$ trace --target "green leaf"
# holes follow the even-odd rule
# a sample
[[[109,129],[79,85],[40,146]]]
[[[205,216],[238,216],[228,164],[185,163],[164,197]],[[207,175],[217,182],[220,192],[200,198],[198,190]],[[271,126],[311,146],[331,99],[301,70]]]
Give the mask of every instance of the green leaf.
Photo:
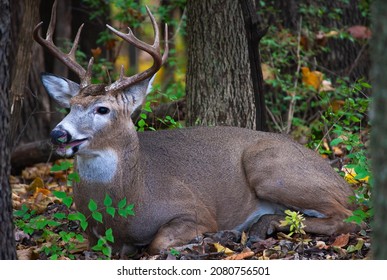
[[[119,209],[123,209],[125,206],[127,202],[126,197],[125,198],[120,201],[119,200],[118,207]]]
[[[140,119],[137,124],[138,124],[139,127],[145,127],[146,126],[146,122],[142,119]]]
[[[53,191],[53,195],[58,198],[61,199],[66,198],[64,197],[68,197],[67,196],[66,192],[60,191]]]
[[[62,199],[63,204],[64,204],[68,207],[66,208],[70,208],[73,202],[73,198],[69,196]]]
[[[107,207],[106,210],[107,213],[114,218],[116,209],[113,207]]]
[[[13,211],[15,212],[13,213],[15,217],[22,217],[27,213],[29,209],[28,208],[25,204],[22,204],[22,206],[20,210]]]
[[[59,164],[54,164],[51,169],[50,171],[53,172],[64,171],[70,169],[72,167],[72,163],[69,161],[64,161]]]
[[[70,173],[68,176],[68,180],[70,180],[74,182],[80,182],[80,177],[78,173],[76,172],[72,172],[74,173]]]
[[[88,205],[88,209],[92,212],[97,210],[97,206],[96,202],[92,199],[91,198]]]
[[[83,231],[85,231],[86,230],[88,226],[88,222],[86,220],[82,220],[80,224]]]
[[[114,242],[114,238],[112,229],[110,228],[106,230],[105,234],[106,240],[112,242],[112,243]]]
[[[62,224],[58,222],[53,220],[48,220],[47,223],[48,226],[52,227],[56,227]]]
[[[105,197],[103,204],[104,202],[104,206],[105,206],[107,207],[112,205],[112,200],[111,198],[107,193]]]
[[[125,209],[126,213],[129,215],[134,216],[135,212],[134,214],[134,204],[129,204]]]
[[[75,238],[80,242],[84,242],[84,238],[82,234],[76,234]]]
[[[102,248],[102,252],[105,256],[110,257],[111,255],[111,248],[107,246]]]
[[[61,212],[56,212],[58,213],[54,213],[53,217],[60,220],[63,219],[67,218],[66,217],[66,214],[65,214]]]
[[[102,220],[102,214],[100,212],[96,211],[92,212],[92,215],[93,219],[101,223],[103,223]]]
[[[333,139],[330,144],[332,146],[336,146],[344,141],[343,140],[342,138],[335,138],[337,139]]]

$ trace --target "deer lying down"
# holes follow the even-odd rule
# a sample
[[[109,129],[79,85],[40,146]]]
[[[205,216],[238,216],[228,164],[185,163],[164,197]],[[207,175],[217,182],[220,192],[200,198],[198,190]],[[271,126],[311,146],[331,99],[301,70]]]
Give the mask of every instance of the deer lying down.
[[[51,132],[51,140],[57,147],[57,153],[66,157],[75,156],[75,165],[81,179],[74,187],[74,198],[77,209],[89,217],[88,203],[91,198],[101,205],[106,194],[110,195],[116,203],[126,197],[128,202],[135,204],[135,216],[127,218],[104,216],[104,224],[90,222],[88,231],[90,243],[95,243],[99,235],[104,235],[106,228],[112,228],[116,240],[112,246],[115,251],[131,251],[144,246],[152,253],[188,242],[201,233],[223,230],[246,231],[264,215],[281,213],[285,209],[298,210],[306,216],[306,232],[329,235],[357,231],[357,225],[343,222],[352,213],[347,197],[353,194],[351,189],[341,177],[318,155],[282,135],[231,127],[202,127],[174,130],[137,133],[130,115],[143,103],[153,76],[166,60],[168,50],[166,42],[164,56],[160,54],[158,27],[153,16],[148,10],[155,32],[155,41],[152,46],[138,40],[129,29],[128,35],[107,26],[110,30],[126,41],[147,52],[154,58],[154,64],[150,69],[130,77],[124,77],[123,72],[117,81],[109,85],[90,84],[92,58],[86,71],[75,60],[74,55],[79,38],[80,29],[69,54],[64,54],[52,43],[52,35],[55,23],[55,9],[54,5],[46,40],[39,35],[40,23],[34,30],[34,39],[46,48],[80,77],[80,84],[51,74],[42,74],[42,80],[47,92],[62,106],[72,110]],[[282,230],[274,220],[270,225],[270,230]]]

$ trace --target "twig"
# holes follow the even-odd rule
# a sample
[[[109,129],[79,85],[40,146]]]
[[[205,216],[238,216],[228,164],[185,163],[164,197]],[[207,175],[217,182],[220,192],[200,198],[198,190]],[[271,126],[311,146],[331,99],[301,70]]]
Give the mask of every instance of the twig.
[[[276,119],[274,115],[268,107],[269,106],[265,105],[266,106],[266,110],[268,113],[273,122],[277,129],[281,132],[283,132],[284,128],[283,130],[283,127],[280,126]]]
[[[302,17],[300,17],[300,21],[298,34],[297,38],[298,42],[297,47],[297,55],[296,53],[297,59],[297,64],[296,77],[294,85],[294,89],[292,93],[291,94],[291,98],[289,106],[286,133],[289,134],[292,126],[292,122],[294,114],[294,110],[296,102],[296,90],[298,86],[298,78],[300,71],[301,66],[300,51],[301,32],[302,22]]]

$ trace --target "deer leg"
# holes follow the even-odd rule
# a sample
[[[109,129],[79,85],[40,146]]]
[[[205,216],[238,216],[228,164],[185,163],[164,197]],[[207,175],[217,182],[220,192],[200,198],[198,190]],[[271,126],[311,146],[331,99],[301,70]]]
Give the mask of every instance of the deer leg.
[[[184,219],[175,219],[161,227],[157,233],[155,237],[149,246],[147,251],[151,254],[159,254],[160,251],[168,249],[172,247],[179,246],[186,244],[190,241],[196,238],[200,235],[206,232],[216,232],[217,230],[215,225],[210,226],[206,225],[199,225],[196,221]]]
[[[312,152],[300,149],[298,145],[290,142],[286,145],[277,139],[271,141],[259,142],[253,145],[245,151],[243,159],[246,176],[249,184],[254,190],[259,200],[267,202],[272,205],[278,205],[284,209],[289,209],[303,213],[306,218],[305,223],[305,231],[313,233],[330,235],[336,233],[353,232],[360,228],[356,225],[342,221],[351,215],[351,206],[349,202],[349,196],[354,194],[348,185],[327,163]],[[279,230],[279,225],[273,222],[271,228]]]
[[[304,230],[310,233],[320,234],[327,235],[333,235],[343,233],[354,232],[358,231],[363,227],[353,223],[344,222],[342,219],[340,219],[336,216],[328,218],[324,218],[306,217],[303,223],[305,226]],[[256,223],[250,228],[249,235],[250,239],[254,240],[265,239],[267,235],[271,235],[277,232],[290,232],[289,226],[281,226],[280,221],[285,219],[285,216],[281,215],[265,215]]]

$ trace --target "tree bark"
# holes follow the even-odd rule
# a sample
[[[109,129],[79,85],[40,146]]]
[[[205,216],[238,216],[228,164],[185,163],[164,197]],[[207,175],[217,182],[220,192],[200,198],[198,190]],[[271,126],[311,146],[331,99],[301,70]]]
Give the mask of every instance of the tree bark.
[[[216,0],[198,1],[188,0],[187,5],[187,29],[188,59],[186,92],[187,96],[187,124],[191,126],[196,124],[209,125],[226,125],[244,127],[255,129],[255,122],[256,114],[254,104],[254,92],[250,70],[248,46],[242,11],[238,1],[226,0]]]
[[[372,74],[373,80],[373,96],[372,119],[371,148],[372,168],[374,176],[374,188],[372,193],[374,210],[373,235],[373,258],[387,260],[387,246],[384,245],[387,243],[387,226],[385,216],[387,212],[387,139],[387,109],[387,79],[384,77],[387,70],[387,56],[385,52],[385,47],[387,44],[387,19],[385,16],[387,12],[387,2],[383,0],[374,0],[372,8],[373,33],[378,35],[373,37],[371,43]]]
[[[12,209],[11,190],[9,182],[10,168],[10,147],[8,138],[10,129],[9,124],[10,119],[9,104],[9,100],[10,96],[9,91],[9,81],[10,77],[9,60],[10,34],[11,24],[10,19],[9,0],[0,0],[0,7],[1,11],[0,16],[0,98],[0,259],[17,259],[12,219]]]
[[[21,27],[18,31],[17,35],[18,45],[18,49],[14,63],[15,66],[13,70],[14,74],[12,80],[11,90],[12,96],[11,127],[10,139],[13,147],[14,147],[19,130],[18,128],[21,121],[21,117],[23,108],[23,101],[25,97],[26,88],[27,88],[32,56],[32,51],[31,51],[33,42],[31,36],[34,25],[38,22],[39,8],[39,1],[33,0],[24,0],[24,13]]]

